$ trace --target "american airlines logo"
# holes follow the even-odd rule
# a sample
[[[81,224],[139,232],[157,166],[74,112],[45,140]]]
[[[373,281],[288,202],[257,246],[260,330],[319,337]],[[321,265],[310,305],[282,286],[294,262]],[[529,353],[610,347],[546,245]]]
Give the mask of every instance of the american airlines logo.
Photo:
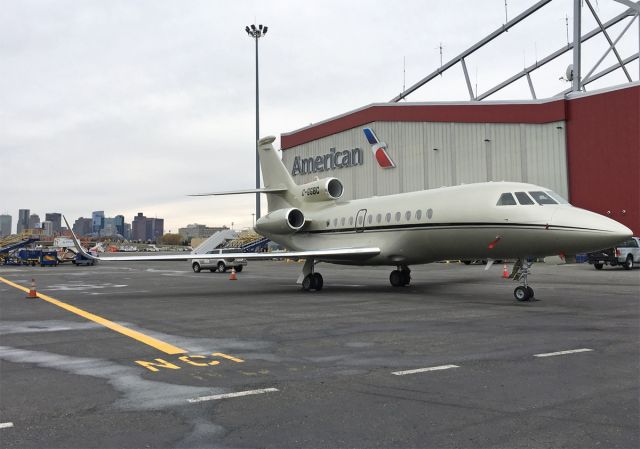
[[[293,163],[292,175],[305,174],[320,172],[330,170],[337,168],[345,168],[354,166],[363,165],[363,150],[360,148],[354,148],[350,150],[338,151],[332,147],[329,152],[323,155],[307,158],[303,158],[296,156]]]
[[[371,128],[364,128],[363,130],[366,138],[371,145],[371,149],[374,156],[380,167],[385,169],[390,168],[395,168],[395,164],[386,151],[387,146],[385,142],[380,142],[374,132]]]

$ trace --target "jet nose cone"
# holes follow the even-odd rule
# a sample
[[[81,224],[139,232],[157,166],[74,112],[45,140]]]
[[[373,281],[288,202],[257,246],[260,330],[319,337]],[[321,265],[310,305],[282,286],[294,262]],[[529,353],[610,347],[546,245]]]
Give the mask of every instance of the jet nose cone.
[[[572,207],[570,208],[564,208],[555,212],[552,218],[552,225],[575,229],[575,232],[571,232],[574,245],[571,245],[580,252],[596,250],[614,246],[630,238],[633,234],[631,229],[616,221],[602,215],[582,209]]]

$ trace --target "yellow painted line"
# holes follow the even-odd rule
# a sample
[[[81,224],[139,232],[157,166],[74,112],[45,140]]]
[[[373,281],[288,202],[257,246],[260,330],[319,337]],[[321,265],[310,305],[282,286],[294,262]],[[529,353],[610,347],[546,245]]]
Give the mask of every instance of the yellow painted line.
[[[37,296],[41,299],[82,317],[100,324],[112,330],[144,343],[170,355],[187,353],[187,351],[177,347],[148,336],[137,331],[129,329],[123,326],[101,317],[60,301],[49,296],[38,292]],[[0,276],[0,281],[10,286],[28,293],[30,289],[10,281]]]

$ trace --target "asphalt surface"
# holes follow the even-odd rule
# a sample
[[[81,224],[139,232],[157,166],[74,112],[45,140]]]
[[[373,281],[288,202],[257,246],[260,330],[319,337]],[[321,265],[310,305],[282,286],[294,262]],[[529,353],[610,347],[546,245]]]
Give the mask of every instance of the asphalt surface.
[[[598,272],[588,265],[548,266],[536,263],[530,280],[539,300],[522,303],[513,300],[514,282],[501,279],[502,265],[485,272],[482,266],[440,263],[414,268],[410,287],[391,288],[388,268],[358,268],[318,265],[326,286],[321,292],[302,292],[295,283],[301,263],[253,262],[231,282],[228,273],[193,273],[187,263],[104,263],[95,267],[0,267],[0,277],[27,288],[34,277],[41,297],[33,299],[17,288],[0,281],[0,447],[5,448],[197,448],[227,447],[484,448],[640,448],[640,272],[608,267]],[[580,351],[541,357],[535,355],[576,350]],[[437,367],[413,373],[392,373]],[[126,336],[121,329],[140,332]]]

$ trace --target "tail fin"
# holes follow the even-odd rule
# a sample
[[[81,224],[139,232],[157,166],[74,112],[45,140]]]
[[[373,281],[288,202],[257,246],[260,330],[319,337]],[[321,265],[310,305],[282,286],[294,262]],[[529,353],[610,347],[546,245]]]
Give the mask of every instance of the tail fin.
[[[207,193],[192,194],[192,196],[233,195],[238,194],[261,193],[267,194],[268,206],[269,211],[273,211],[278,209],[301,206],[299,195],[300,188],[293,180],[273,146],[275,136],[270,136],[262,138],[258,142],[258,151],[264,184],[263,188]]]
[[[265,190],[273,190],[267,194],[268,206],[269,211],[299,205],[295,194],[298,190],[298,186],[293,180],[273,146],[275,136],[269,136],[263,138],[258,141],[258,149],[262,174]]]

